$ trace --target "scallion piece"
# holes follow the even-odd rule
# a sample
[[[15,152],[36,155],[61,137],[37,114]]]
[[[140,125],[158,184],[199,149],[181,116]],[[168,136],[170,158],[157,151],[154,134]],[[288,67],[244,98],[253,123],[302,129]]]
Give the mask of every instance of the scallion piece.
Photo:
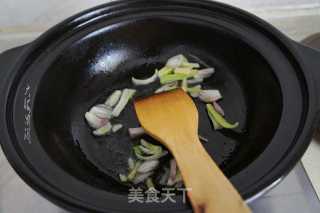
[[[166,67],[164,67],[158,71],[158,76],[160,77],[164,75],[172,74],[173,72],[173,68],[165,66]]]
[[[199,97],[200,93],[202,90],[201,85],[196,85],[196,86],[188,88],[187,90],[190,95],[190,96],[195,97],[193,98]]]
[[[114,107],[118,102],[121,96],[122,92],[121,90],[115,90],[107,99],[105,102],[105,105],[110,107]]]
[[[198,71],[196,70],[195,70],[188,68],[176,68],[174,71],[175,74],[183,74],[190,78],[191,77],[195,76],[196,75]]]
[[[123,182],[127,182],[128,180],[127,176],[123,175],[124,174],[119,174],[120,181]]]
[[[114,126],[113,124],[112,131],[114,133],[118,131],[122,128],[123,128],[123,125],[121,124],[115,124]]]
[[[161,84],[165,84],[173,82],[182,80],[189,77],[189,75],[180,73],[176,73],[174,74],[170,74],[161,76],[160,79]]]
[[[162,86],[155,91],[155,93],[159,93],[169,91],[175,89],[179,88],[178,87],[178,82],[176,81],[169,83]]]
[[[146,181],[146,185],[148,189],[153,188],[155,188],[155,186],[153,182],[152,178],[149,177]]]
[[[148,149],[149,150],[154,154],[158,154],[162,152],[162,147],[160,146],[155,145],[150,143],[143,139],[140,140],[141,145]]]
[[[188,86],[187,79],[183,79],[181,84],[181,88],[186,92],[188,91]]]
[[[135,164],[134,168],[131,170],[127,177],[128,182],[129,181],[132,181],[136,176],[139,168],[141,164],[140,160],[139,162],[138,160]]]
[[[237,122],[233,124],[230,123],[224,119],[222,115],[221,115],[214,109],[213,105],[209,104],[206,105],[208,113],[208,114],[213,124],[214,125],[218,124],[220,126],[224,128],[231,129],[238,127],[239,123]]]
[[[194,68],[200,68],[200,64],[196,63],[184,62],[181,64],[181,67]]]
[[[133,96],[136,92],[136,90],[132,89],[124,89],[122,93],[119,101],[115,107],[112,112],[112,114],[114,117],[118,117],[125,107],[129,101]]]
[[[154,155],[145,156],[141,150],[139,146],[134,146],[133,148],[135,156],[139,159],[142,160],[147,160],[145,161],[158,159],[168,154],[168,152],[167,151],[163,151],[158,153],[152,154]]]
[[[100,128],[93,131],[93,135],[98,136],[102,136],[106,135],[110,133],[112,129],[112,126],[110,122],[107,123],[107,124],[102,127],[100,127]]]

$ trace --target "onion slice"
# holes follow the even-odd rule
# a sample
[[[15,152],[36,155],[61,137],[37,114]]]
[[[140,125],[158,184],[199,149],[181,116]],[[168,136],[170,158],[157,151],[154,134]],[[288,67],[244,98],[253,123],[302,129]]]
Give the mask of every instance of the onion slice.
[[[223,117],[225,114],[225,113],[221,106],[220,107],[220,103],[219,105],[216,101],[212,103],[214,104],[213,105],[217,112],[219,112]]]
[[[130,138],[134,139],[140,137],[145,134],[145,130],[141,127],[136,127],[138,128],[129,128],[128,130],[130,137]]]
[[[180,54],[175,56],[174,56],[168,59],[167,63],[166,64],[167,67],[175,68],[180,67],[183,63],[187,63],[188,61],[186,57],[184,55]]]
[[[219,90],[202,90],[200,93],[199,97],[201,101],[208,103],[211,103],[219,100],[223,97],[222,96]]]
[[[132,81],[134,85],[138,86],[143,85],[147,85],[154,82],[158,79],[158,71],[155,71],[153,75],[150,77],[146,79],[138,79],[134,77],[132,77]]]
[[[109,122],[108,119],[103,119],[96,116],[96,115],[91,112],[86,112],[85,114],[85,118],[91,128],[96,129],[100,128],[105,125]]]
[[[132,182],[134,183],[132,184],[136,184],[135,185],[145,181],[147,179],[154,173],[152,172],[147,172],[149,173],[145,173],[139,174],[137,175]]]
[[[202,79],[211,77],[215,72],[215,69],[213,68],[206,68],[204,69],[198,70],[197,74],[194,76],[197,78],[202,78]]]
[[[138,172],[141,173],[145,173],[150,172],[156,169],[157,168],[159,164],[159,160],[149,160],[151,161],[146,161],[142,163],[138,169]]]
[[[176,159],[171,159],[170,164],[170,173],[169,178],[167,184],[169,186],[173,186],[175,184],[175,180],[177,171],[177,164],[175,160]]]

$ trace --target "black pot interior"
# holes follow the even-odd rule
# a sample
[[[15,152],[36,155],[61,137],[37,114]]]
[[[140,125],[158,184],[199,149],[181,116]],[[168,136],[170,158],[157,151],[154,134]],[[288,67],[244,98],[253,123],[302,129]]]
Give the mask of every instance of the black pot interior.
[[[107,27],[103,25],[91,27],[62,41],[60,49],[54,50],[55,54],[44,75],[40,82],[36,98],[33,114],[37,134],[43,147],[51,158],[67,173],[92,186],[116,193],[123,193],[127,189],[114,180],[117,170],[122,171],[125,160],[131,153],[132,144],[127,133],[126,128],[139,126],[131,104],[119,118],[119,122],[125,125],[125,129],[116,135],[97,138],[91,135],[91,131],[85,122],[83,115],[92,105],[102,102],[114,89],[132,88],[131,76],[142,77],[150,76],[156,68],[160,68],[170,56],[182,53],[192,61],[201,63],[204,67],[208,66],[217,68],[214,76],[204,82],[204,88],[218,88],[224,97],[221,103],[225,111],[228,120],[240,122],[240,127],[233,131],[229,130],[214,131],[207,116],[204,104],[197,103],[200,115],[200,135],[208,138],[209,142],[203,144],[211,156],[221,167],[228,177],[235,176],[252,162],[263,152],[270,142],[278,126],[281,114],[282,105],[280,88],[271,68],[264,58],[247,43],[222,27],[184,20],[159,18],[151,18],[132,22],[127,22]],[[160,85],[156,84],[147,87],[138,88],[141,95],[147,94]]]

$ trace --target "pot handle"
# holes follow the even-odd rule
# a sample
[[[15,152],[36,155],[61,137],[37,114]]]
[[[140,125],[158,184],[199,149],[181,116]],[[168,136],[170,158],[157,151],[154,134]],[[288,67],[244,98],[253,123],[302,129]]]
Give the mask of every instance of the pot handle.
[[[312,40],[307,39],[305,40],[300,43],[294,42],[294,45],[297,52],[301,61],[302,61],[303,65],[307,71],[307,72],[304,73],[307,75],[311,75],[310,77],[314,80],[316,88],[316,90],[320,92],[320,33],[318,42],[312,42]],[[320,106],[320,97],[316,99],[318,99],[318,106]]]
[[[22,45],[24,46],[19,46],[5,51],[1,53],[0,54],[0,69],[1,67],[0,74],[0,92],[3,91],[3,87],[5,87],[5,83],[10,75],[12,73],[10,72],[18,60],[24,50],[26,49],[27,45]]]

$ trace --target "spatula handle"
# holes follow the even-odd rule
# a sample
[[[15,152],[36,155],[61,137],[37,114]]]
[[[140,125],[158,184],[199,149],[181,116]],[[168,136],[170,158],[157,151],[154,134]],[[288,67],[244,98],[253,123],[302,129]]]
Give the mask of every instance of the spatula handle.
[[[182,175],[185,185],[189,189],[188,194],[189,199],[193,207],[195,213],[247,213],[251,212],[249,208],[245,203],[237,191],[210,157],[200,142],[198,136],[190,137],[191,136],[184,138],[189,142],[179,143],[182,146],[176,146],[170,147],[171,151],[175,158]]]

